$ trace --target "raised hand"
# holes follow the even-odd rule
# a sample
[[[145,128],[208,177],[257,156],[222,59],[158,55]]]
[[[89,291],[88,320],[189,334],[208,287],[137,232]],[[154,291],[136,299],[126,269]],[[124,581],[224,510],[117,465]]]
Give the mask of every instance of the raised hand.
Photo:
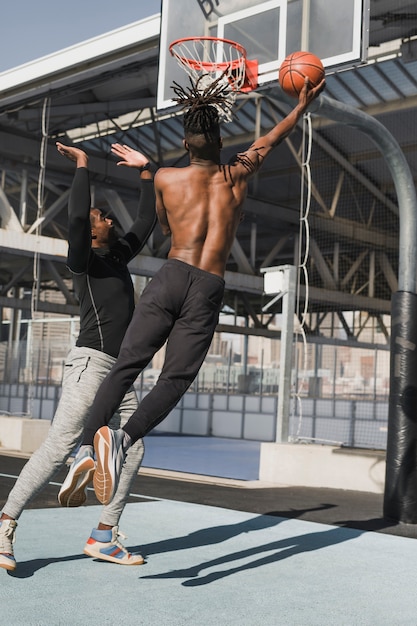
[[[318,97],[325,87],[326,82],[324,78],[316,87],[311,87],[309,83],[309,78],[306,76],[304,85],[299,95],[299,104],[305,109],[314,99]]]
[[[149,162],[148,158],[140,152],[129,147],[129,146],[116,143],[111,145],[111,152],[121,160],[116,164],[119,166],[125,166],[135,168],[141,168]]]
[[[56,142],[56,145],[58,152],[70,160],[76,163],[78,167],[87,167],[88,163],[88,157],[86,153],[82,149],[71,146],[67,146],[59,142]]]

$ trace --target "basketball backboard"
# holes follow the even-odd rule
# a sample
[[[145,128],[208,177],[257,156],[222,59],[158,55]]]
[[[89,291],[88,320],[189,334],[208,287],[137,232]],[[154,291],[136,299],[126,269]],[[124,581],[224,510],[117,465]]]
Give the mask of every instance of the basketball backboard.
[[[175,40],[186,37],[216,37],[236,41],[246,49],[247,57],[258,61],[258,82],[260,86],[269,82],[278,80],[278,69],[287,54],[299,50],[309,51],[320,57],[326,69],[365,60],[369,19],[369,0],[346,0],[340,1],[318,0],[180,0],[162,0],[161,15],[161,29],[157,105],[160,110],[172,106],[172,81],[185,85],[188,78],[170,53],[169,46]]]

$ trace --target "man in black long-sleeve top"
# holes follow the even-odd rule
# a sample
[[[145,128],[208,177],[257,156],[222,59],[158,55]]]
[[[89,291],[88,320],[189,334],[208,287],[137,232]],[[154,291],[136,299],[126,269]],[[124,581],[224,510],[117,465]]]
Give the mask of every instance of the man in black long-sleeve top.
[[[134,310],[134,289],[127,265],[131,259],[139,253],[152,231],[156,221],[153,179],[147,158],[139,152],[118,144],[112,145],[112,152],[123,159],[123,164],[138,169],[140,173],[141,194],[138,215],[129,232],[118,238],[112,221],[96,208],[91,208],[88,157],[84,151],[58,142],[57,151],[77,164],[70,196],[68,214],[69,244],[67,265],[73,276],[74,288],[80,303],[80,330],[75,346],[67,356],[60,401],[46,440],[27,462],[9,495],[0,518],[0,568],[13,571],[16,567],[13,549],[17,520],[27,504],[52,478],[62,466],[79,443],[96,391],[116,360],[122,340]],[[94,528],[83,551],[90,556],[126,565],[138,565],[143,563],[142,555],[131,555],[119,541],[118,523],[127,500],[132,482],[138,472],[144,453],[143,441],[139,440],[131,450],[124,466],[119,487],[111,504],[103,508],[98,527]],[[79,451],[61,488],[58,498],[62,506],[79,506],[85,502],[87,485],[91,482],[95,466],[92,447],[82,446]],[[137,406],[137,396],[132,388],[126,395],[113,419],[114,428],[124,423]]]

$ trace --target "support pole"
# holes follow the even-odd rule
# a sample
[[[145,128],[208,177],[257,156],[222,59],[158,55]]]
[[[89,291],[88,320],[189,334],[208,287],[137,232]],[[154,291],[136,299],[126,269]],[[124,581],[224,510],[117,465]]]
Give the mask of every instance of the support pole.
[[[390,389],[384,501],[384,516],[397,522],[410,523],[417,523],[417,317],[417,202],[414,182],[409,166],[401,149],[395,139],[382,124],[370,116],[345,104],[337,102],[324,96],[319,97],[319,111],[327,117],[355,127],[369,136],[380,150],[391,173],[396,190],[399,212],[399,252],[398,291],[393,294],[391,313],[390,378]]]
[[[391,369],[384,502],[384,517],[406,523],[417,523],[417,329],[417,199],[413,177],[406,159],[398,143],[385,126],[374,118],[351,106],[322,95],[310,106],[309,111],[355,128],[370,137],[383,156],[392,176],[396,192],[399,211],[399,253],[398,290],[392,297],[391,319],[392,323],[390,354]],[[294,101],[277,88],[276,97],[292,106]]]
[[[279,380],[276,431],[276,443],[287,443],[289,436],[289,426],[291,383],[293,352],[294,321],[296,297],[296,285],[297,271],[295,266],[284,265],[261,269],[265,273],[264,290],[266,294],[277,294],[275,298],[263,308],[264,312],[278,300],[282,298],[282,319]]]

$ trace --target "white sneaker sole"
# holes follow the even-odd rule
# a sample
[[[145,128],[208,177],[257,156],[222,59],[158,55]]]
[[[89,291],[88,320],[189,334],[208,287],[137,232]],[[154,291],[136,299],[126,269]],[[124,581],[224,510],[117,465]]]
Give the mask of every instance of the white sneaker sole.
[[[98,430],[94,437],[94,446],[97,462],[93,480],[94,488],[97,499],[106,506],[111,501],[115,492],[115,484],[116,478],[114,465],[111,452],[112,442],[112,434],[110,428],[105,426]]]
[[[3,554],[0,554],[0,567],[9,571],[14,571],[16,568],[16,562],[14,559],[10,558]]]
[[[58,500],[61,506],[66,507],[77,507],[82,505],[86,500],[86,496],[85,489],[88,484],[92,482],[95,470],[95,464],[92,458],[86,457],[86,459],[82,462],[74,473],[71,473],[71,469],[58,494]]]

